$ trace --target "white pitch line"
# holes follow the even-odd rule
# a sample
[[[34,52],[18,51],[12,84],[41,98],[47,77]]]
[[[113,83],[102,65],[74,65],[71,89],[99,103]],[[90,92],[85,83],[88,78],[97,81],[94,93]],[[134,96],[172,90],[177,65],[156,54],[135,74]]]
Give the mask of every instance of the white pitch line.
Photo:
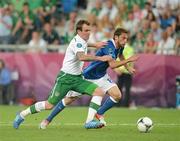
[[[49,125],[54,126],[82,126],[85,124],[83,123],[52,123]],[[107,126],[136,126],[136,124],[134,123],[108,123]],[[166,124],[162,123],[154,123],[154,126],[168,126],[166,127],[173,126],[180,126],[180,124],[174,123],[170,123]],[[0,126],[12,126],[12,122],[0,122]],[[37,126],[40,124],[32,123],[24,123],[21,125],[26,126]]]

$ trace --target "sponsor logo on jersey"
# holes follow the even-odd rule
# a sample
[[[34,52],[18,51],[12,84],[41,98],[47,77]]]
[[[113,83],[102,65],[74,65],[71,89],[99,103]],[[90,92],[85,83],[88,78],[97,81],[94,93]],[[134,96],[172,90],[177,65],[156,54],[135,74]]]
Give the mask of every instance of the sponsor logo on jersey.
[[[110,56],[115,59],[116,57],[114,53],[112,48],[108,48],[110,49],[108,51]]]
[[[113,55],[113,51],[112,48],[109,48],[108,52],[110,53],[108,54],[112,56]]]

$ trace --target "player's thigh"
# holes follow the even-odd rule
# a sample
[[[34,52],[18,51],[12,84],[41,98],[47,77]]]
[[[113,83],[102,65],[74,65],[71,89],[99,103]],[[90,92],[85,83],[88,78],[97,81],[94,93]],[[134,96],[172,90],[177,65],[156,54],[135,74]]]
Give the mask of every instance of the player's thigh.
[[[56,105],[60,100],[64,98],[67,93],[68,93],[69,89],[68,87],[70,86],[66,85],[63,85],[56,83],[55,84],[53,88],[50,93],[49,97],[48,98],[48,102],[54,105]]]
[[[105,76],[99,79],[90,80],[88,79],[90,81],[98,85],[104,92],[105,93],[110,89],[115,86],[117,86],[116,83],[114,83],[108,75],[105,75]]]
[[[85,94],[92,95],[96,89],[97,87],[98,89],[98,85],[89,81],[85,80],[86,79],[82,79],[78,81],[76,85],[73,89],[73,90],[82,94]]]
[[[48,102],[54,105],[55,105],[62,99],[63,99],[68,92],[69,91],[70,91],[72,87],[72,83],[73,82],[72,78],[67,75],[63,75],[63,74],[59,76],[58,76],[56,80],[56,82],[50,93],[48,100]],[[70,81],[72,80],[72,82]]]

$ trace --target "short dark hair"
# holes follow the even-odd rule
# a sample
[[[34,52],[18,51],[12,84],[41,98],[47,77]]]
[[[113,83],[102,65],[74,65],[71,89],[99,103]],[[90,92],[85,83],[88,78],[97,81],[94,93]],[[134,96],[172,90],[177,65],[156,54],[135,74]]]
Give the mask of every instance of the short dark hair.
[[[129,34],[127,33],[129,33],[128,30],[127,30],[123,28],[117,28],[114,33],[113,39],[114,38],[116,37],[114,36],[119,36],[123,33]]]
[[[28,2],[24,2],[23,5],[24,6],[29,6],[29,3]]]
[[[151,6],[151,3],[149,2],[145,2],[145,5]]]
[[[85,20],[79,20],[76,25],[76,34],[78,30],[82,31],[82,27],[84,24],[89,25],[91,24],[87,21]]]

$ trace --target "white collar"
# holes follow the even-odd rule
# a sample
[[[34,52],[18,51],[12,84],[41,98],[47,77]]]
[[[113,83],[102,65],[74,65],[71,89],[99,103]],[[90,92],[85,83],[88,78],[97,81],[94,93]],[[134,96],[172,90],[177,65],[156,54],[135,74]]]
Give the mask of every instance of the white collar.
[[[110,39],[111,43],[112,42],[116,49],[117,49],[114,39]]]
[[[81,37],[77,34],[75,37],[83,43],[87,43],[87,41],[86,41]]]

